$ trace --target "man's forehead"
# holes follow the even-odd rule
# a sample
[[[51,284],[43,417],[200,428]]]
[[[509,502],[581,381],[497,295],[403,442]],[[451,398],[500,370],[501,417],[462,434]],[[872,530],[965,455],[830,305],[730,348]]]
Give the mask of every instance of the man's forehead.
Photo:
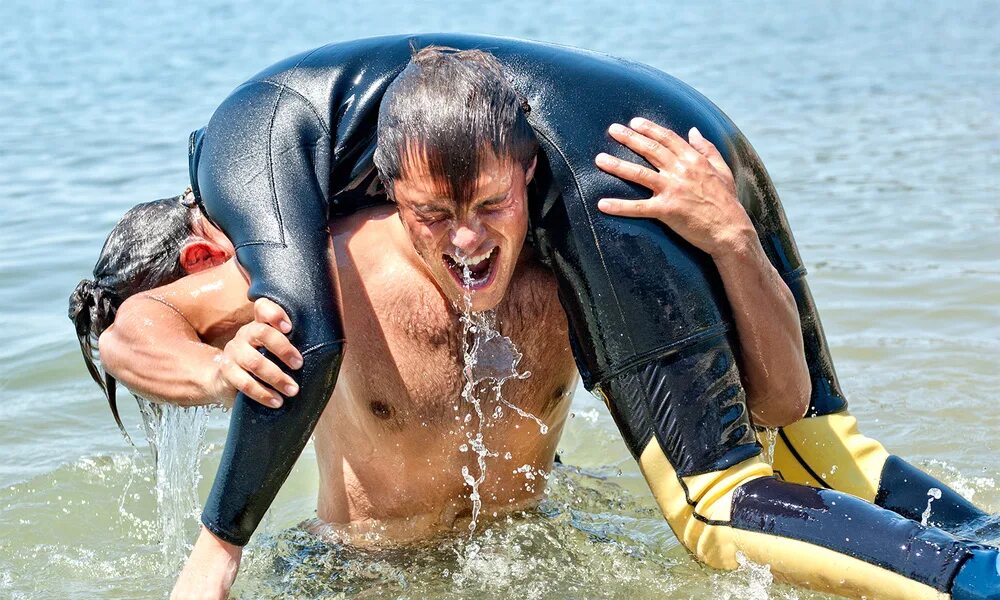
[[[446,180],[431,173],[429,166],[422,158],[406,162],[402,169],[401,175],[394,183],[397,194],[402,191],[409,199],[424,203],[441,203],[454,204],[453,196]],[[502,161],[492,158],[482,162],[476,178],[473,201],[492,197],[508,190],[511,186],[513,174],[513,160]]]

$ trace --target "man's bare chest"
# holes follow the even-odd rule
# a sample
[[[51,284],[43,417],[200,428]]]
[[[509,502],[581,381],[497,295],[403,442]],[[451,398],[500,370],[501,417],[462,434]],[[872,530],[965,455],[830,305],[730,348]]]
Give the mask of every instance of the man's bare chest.
[[[412,426],[440,428],[452,426],[455,419],[468,412],[463,393],[469,379],[467,354],[484,335],[484,330],[471,332],[463,324],[459,313],[418,270],[403,266],[366,273],[358,272],[347,274],[356,286],[343,290],[345,331],[348,341],[338,387],[347,397],[340,398],[374,423],[399,432]],[[543,419],[564,401],[576,375],[570,352],[565,318],[557,299],[553,277],[538,264],[519,271],[493,319],[496,334],[490,342],[491,355],[501,366],[501,372],[488,374],[503,376],[504,360],[510,360],[510,376],[501,386],[504,400]],[[485,399],[489,410],[495,410],[497,377],[484,378],[473,391]]]

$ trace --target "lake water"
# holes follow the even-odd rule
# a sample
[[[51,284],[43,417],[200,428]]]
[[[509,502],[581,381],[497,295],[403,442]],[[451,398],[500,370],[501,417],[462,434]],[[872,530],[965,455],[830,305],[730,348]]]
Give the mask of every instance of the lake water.
[[[0,9],[0,190],[0,326],[8,338],[0,349],[0,598],[133,598],[166,596],[191,514],[157,514],[156,475],[147,449],[125,445],[96,386],[87,377],[66,311],[66,298],[80,278],[88,276],[106,233],[127,208],[137,202],[176,194],[186,186],[186,134],[205,123],[216,105],[247,76],[285,56],[332,41],[397,32],[466,31],[530,38],[581,46],[649,63],[687,81],[724,109],[753,142],[777,185],[803,255],[840,376],[864,431],[995,512],[1000,511],[1000,368],[1000,104],[1000,6],[995,2],[852,1],[826,4],[706,2],[679,8],[656,2],[503,3],[439,2],[433,7],[395,0],[380,3],[80,2],[5,0]],[[549,482],[553,495],[539,514],[492,527],[477,538],[404,553],[358,553],[316,544],[293,527],[313,514],[317,476],[309,448],[250,549],[239,585],[244,597],[314,597],[329,593],[368,597],[603,597],[806,598],[815,596],[769,582],[766,571],[751,565],[728,575],[701,568],[680,549],[658,514],[604,407],[580,389],[561,449],[566,464]],[[205,497],[224,440],[225,414],[211,417],[201,460],[200,498]],[[174,414],[173,446],[182,453],[200,425],[194,417]],[[128,397],[120,399],[127,426],[140,439],[139,414]],[[178,465],[173,473],[190,477],[195,469]]]

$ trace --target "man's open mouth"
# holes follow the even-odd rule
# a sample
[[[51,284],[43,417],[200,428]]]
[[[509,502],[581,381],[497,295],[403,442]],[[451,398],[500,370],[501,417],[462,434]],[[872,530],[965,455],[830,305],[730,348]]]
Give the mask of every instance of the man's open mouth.
[[[451,254],[444,254],[444,262],[459,286],[469,290],[477,290],[488,286],[491,282],[495,272],[494,266],[499,252],[498,246],[487,252],[472,256],[463,259]]]

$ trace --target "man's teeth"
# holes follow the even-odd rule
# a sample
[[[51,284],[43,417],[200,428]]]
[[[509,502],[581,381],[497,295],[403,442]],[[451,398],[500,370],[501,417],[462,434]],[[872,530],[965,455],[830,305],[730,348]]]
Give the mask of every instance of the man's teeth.
[[[462,257],[452,254],[448,254],[455,262],[457,264],[461,266],[475,267],[484,260],[488,259],[493,252],[493,248],[491,250],[475,256],[467,257]]]

